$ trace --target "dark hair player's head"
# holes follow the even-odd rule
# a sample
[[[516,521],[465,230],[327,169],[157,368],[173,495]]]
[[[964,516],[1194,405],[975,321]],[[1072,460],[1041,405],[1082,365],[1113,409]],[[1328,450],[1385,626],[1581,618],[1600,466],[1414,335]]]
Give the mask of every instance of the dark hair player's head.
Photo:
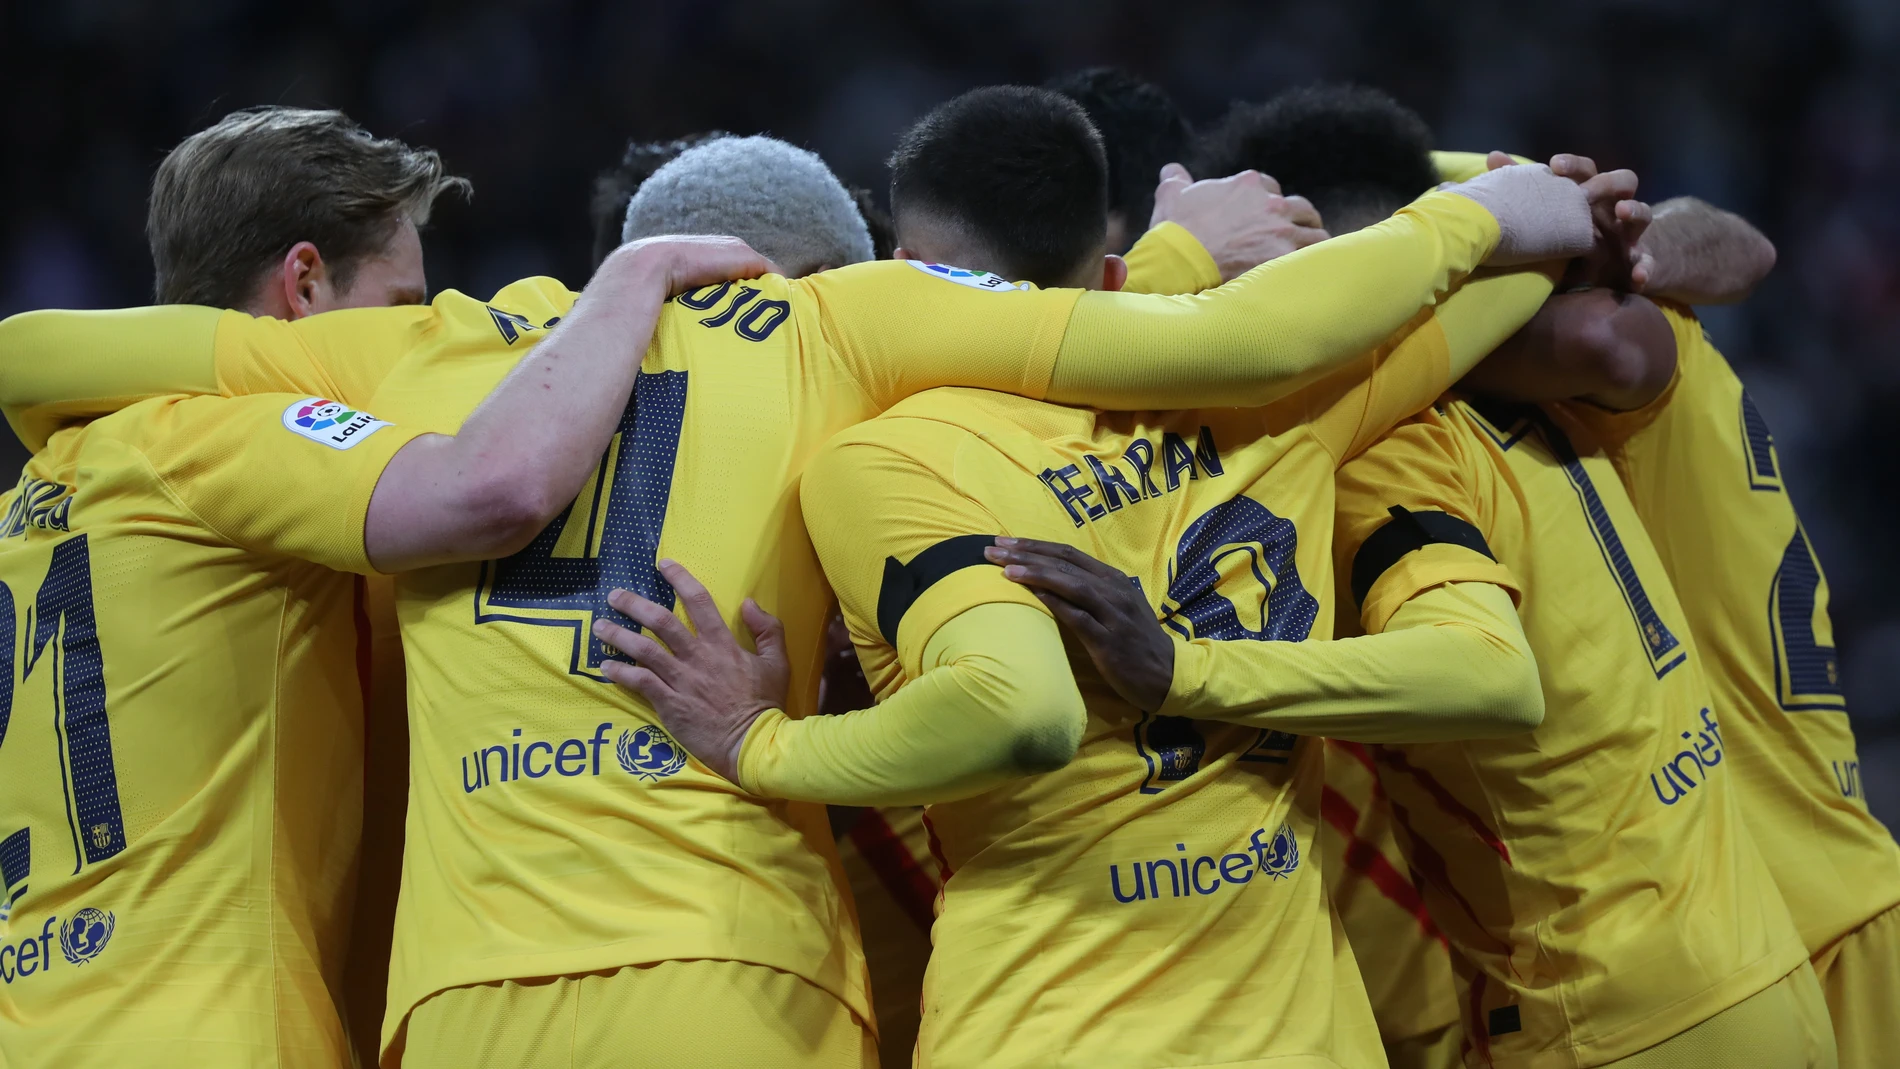
[[[1122,253],[1146,230],[1153,208],[1159,169],[1171,162],[1185,162],[1191,147],[1192,129],[1165,89],[1113,67],[1095,67],[1068,73],[1049,80],[1044,87],[1057,91],[1081,105],[1102,137],[1107,157],[1109,177],[1109,248]]]
[[[691,148],[710,141],[734,136],[724,131],[715,130],[686,135],[669,141],[628,141],[619,163],[596,176],[590,210],[593,233],[593,261],[596,267],[622,243],[622,232],[630,200],[643,184],[659,169]]]
[[[889,162],[892,173],[891,204],[899,256],[980,269],[1042,286],[1097,287],[1119,284],[1120,258],[1105,268],[1107,217],[1107,166],[1100,136],[1078,104],[1051,90],[1014,86],[973,89],[933,109],[903,134]]]
[[[1262,104],[1237,104],[1201,139],[1193,172],[1200,177],[1217,177],[1252,169],[1274,176],[1286,194],[1307,197],[1319,210],[1329,231],[1335,235],[1363,228],[1383,219],[1437,184],[1437,176],[1431,160],[1432,133],[1421,117],[1380,90],[1354,85],[1316,85],[1287,91]]]

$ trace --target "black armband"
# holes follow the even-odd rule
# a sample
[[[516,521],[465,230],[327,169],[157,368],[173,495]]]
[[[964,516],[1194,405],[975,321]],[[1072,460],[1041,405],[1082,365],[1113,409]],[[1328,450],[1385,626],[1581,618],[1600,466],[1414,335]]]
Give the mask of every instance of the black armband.
[[[1495,556],[1479,529],[1466,521],[1441,511],[1412,512],[1396,504],[1387,510],[1393,518],[1374,531],[1361,546],[1355,555],[1352,567],[1351,584],[1355,601],[1362,606],[1371,588],[1380,577],[1408,553],[1432,544],[1451,544],[1465,547],[1495,561]]]
[[[973,534],[948,538],[919,552],[909,563],[901,563],[894,557],[887,557],[877,604],[877,625],[880,633],[894,649],[901,620],[918,598],[933,585],[955,572],[967,567],[992,564],[984,555],[984,550],[995,543],[996,535]]]

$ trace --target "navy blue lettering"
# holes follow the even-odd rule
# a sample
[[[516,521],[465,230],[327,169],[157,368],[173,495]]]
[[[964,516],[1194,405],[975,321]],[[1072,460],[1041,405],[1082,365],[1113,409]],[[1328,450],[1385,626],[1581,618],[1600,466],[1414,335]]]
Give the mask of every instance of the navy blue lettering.
[[[760,301],[747,310],[735,325],[735,331],[742,337],[753,342],[764,342],[789,316],[789,302],[769,299]]]
[[[1251,880],[1255,867],[1253,860],[1247,854],[1231,853],[1222,856],[1220,862],[1220,874],[1226,881],[1237,884],[1244,884]]]
[[[1156,868],[1169,872],[1171,891],[1173,897],[1181,897],[1181,889],[1177,871],[1175,867],[1168,859],[1158,859],[1147,863],[1146,869],[1148,884],[1153,890],[1156,898],[1160,898],[1158,881],[1155,876]]]
[[[603,722],[597,726],[596,733],[591,742],[593,752],[592,759],[592,774],[597,776],[600,772],[600,751],[607,741],[607,733],[612,727],[611,722]]]
[[[40,970],[37,961],[40,954],[40,945],[36,940],[29,938],[20,944],[17,955],[17,967],[18,975],[22,977],[29,976]]]
[[[586,749],[585,743],[578,739],[569,739],[562,742],[555,756],[555,769],[560,776],[569,777],[581,775],[585,768]],[[568,765],[570,759],[577,763],[570,772]],[[570,758],[569,750],[571,746],[574,751]]]
[[[472,782],[469,776],[469,763],[467,757],[461,757],[462,775],[462,782],[465,793],[472,793],[483,785],[481,775],[480,754],[476,753],[477,760],[475,777]]]
[[[1102,492],[1104,503],[1109,512],[1118,511],[1123,506],[1124,497],[1128,503],[1142,500],[1140,493],[1113,464],[1106,464],[1092,455],[1085,458]]]
[[[1190,480],[1198,479],[1199,475],[1195,465],[1195,455],[1181,436],[1172,432],[1164,432],[1163,437],[1164,466],[1166,487],[1171,493],[1180,487],[1180,475],[1184,470]]]
[[[1199,430],[1195,455],[1210,477],[1218,477],[1224,474],[1224,469],[1210,428],[1204,425]]]
[[[15,955],[17,951],[10,945],[0,945],[0,981],[10,984],[16,978],[16,974],[9,968],[8,961],[9,956]]]
[[[1099,519],[1107,512],[1102,506],[1087,503],[1086,499],[1094,492],[1087,484],[1077,486],[1073,480],[1080,477],[1080,470],[1072,464],[1059,469],[1046,469],[1038,476],[1051,490],[1068,513],[1076,527],[1082,527],[1086,519]],[[1081,505],[1081,512],[1076,508]]]
[[[1152,469],[1154,457],[1154,447],[1146,438],[1133,440],[1123,454],[1134,468],[1145,498],[1159,497],[1161,492],[1152,479]]]
[[[700,311],[709,309],[725,298],[734,283],[727,281],[711,287],[704,287],[678,295],[675,299],[681,306]]]
[[[527,778],[541,778],[547,775],[552,766],[551,762],[543,765],[539,771],[535,770],[531,762],[532,757],[538,748],[550,755],[553,755],[553,746],[547,741],[534,741],[524,750],[523,767]]]
[[[484,785],[494,782],[493,776],[488,770],[487,757],[492,754],[499,755],[501,767],[501,778],[504,783],[508,780],[508,753],[505,747],[495,745],[483,749],[480,754],[482,777]]]
[[[1220,887],[1220,881],[1217,876],[1212,884],[1204,887],[1199,880],[1199,873],[1203,864],[1211,871],[1216,870],[1216,860],[1210,856],[1201,856],[1194,860],[1191,872],[1193,890],[1202,895],[1214,894]]]
[[[702,325],[709,327],[720,327],[730,322],[744,305],[758,295],[760,291],[755,287],[746,286],[742,288],[725,310],[712,316],[704,318],[699,321]]]
[[[1119,865],[1111,865],[1111,890],[1117,902],[1128,903],[1145,899],[1146,895],[1141,875],[1141,864],[1137,862],[1131,865],[1131,871],[1134,881],[1134,894],[1125,896],[1119,888]]]

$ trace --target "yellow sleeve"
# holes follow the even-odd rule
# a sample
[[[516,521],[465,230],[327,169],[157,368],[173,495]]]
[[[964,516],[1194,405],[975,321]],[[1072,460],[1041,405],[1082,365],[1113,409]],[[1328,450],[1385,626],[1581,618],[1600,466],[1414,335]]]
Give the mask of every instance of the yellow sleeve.
[[[1383,632],[1399,608],[1423,591],[1448,582],[1489,583],[1521,597],[1521,583],[1490,549],[1500,492],[1496,469],[1469,454],[1469,446],[1436,411],[1429,410],[1400,425],[1341,470],[1336,481],[1335,547],[1337,574],[1348,581],[1366,634]]]
[[[1383,342],[1489,255],[1499,237],[1497,220],[1467,197],[1444,193],[1427,195],[1376,226],[1283,256],[1205,294],[1178,296],[1019,288],[995,276],[912,262],[863,263],[790,283],[817,308],[827,350],[879,408],[936,385],[986,388],[1064,403],[1119,410],[1265,405]]]
[[[1016,777],[1061,767],[1074,755],[1087,714],[1065,659],[1061,636],[1052,618],[1021,605],[998,603],[972,607],[936,628],[921,654],[922,673],[873,709],[793,720],[773,709],[754,722],[742,744],[739,762],[740,786],[761,796],[844,805],[932,804],[969,797]]]
[[[1469,199],[1454,193],[1427,194],[1377,226],[1316,244],[1259,266],[1223,286],[1198,295],[1172,297],[1091,291],[1078,302],[1056,359],[1046,398],[1061,403],[1130,410],[1227,406],[1256,407],[1272,403],[1346,362],[1379,346],[1483,261],[1497,244],[1497,220]]]
[[[108,311],[38,311],[22,313],[0,321],[0,410],[27,449],[36,453],[57,430],[103,416],[144,398],[173,394],[201,394],[218,392],[212,341],[223,312],[212,308],[177,305]]]
[[[1441,182],[1463,182],[1487,172],[1488,153],[1456,152],[1452,151],[1435,151],[1431,153],[1433,165]],[[1512,154],[1512,161],[1520,164],[1538,162]]]
[[[314,399],[292,393],[234,398],[212,397],[170,398],[144,402],[156,409],[135,444],[156,480],[178,505],[227,543],[264,555],[298,559],[349,572],[373,574],[364,545],[364,525],[370,498],[385,467],[400,449],[423,431],[395,426],[340,406],[312,407]]]
[[[800,478],[800,505],[809,533],[853,636],[896,651],[905,678],[914,680],[923,673],[923,652],[939,626],[977,606],[999,602],[1021,604],[1046,615],[1047,611],[1025,587],[1007,580],[982,554],[996,535],[1013,533],[995,513],[953,486],[957,450],[975,436],[934,419],[884,418],[847,430],[823,447]]]
[[[1483,582],[1452,582],[1419,592],[1394,613],[1383,633],[1331,641],[1275,642],[1176,641],[1175,679],[1160,714],[1372,743],[1432,742],[1491,736],[1529,729],[1542,719],[1543,703],[1537,667],[1508,591]]]
[[[1539,270],[1520,270],[1481,274],[1464,283],[1437,308],[1419,314],[1408,328],[1360,364],[1314,386],[1312,407],[1322,411],[1313,421],[1319,439],[1342,461],[1357,454],[1401,420],[1428,405],[1535,315],[1554,288],[1551,278]]]
[[[1196,293],[1220,286],[1223,281],[1220,269],[1207,249],[1188,230],[1173,222],[1165,222],[1145,232],[1124,257],[1129,272],[1121,292],[1170,295]]]

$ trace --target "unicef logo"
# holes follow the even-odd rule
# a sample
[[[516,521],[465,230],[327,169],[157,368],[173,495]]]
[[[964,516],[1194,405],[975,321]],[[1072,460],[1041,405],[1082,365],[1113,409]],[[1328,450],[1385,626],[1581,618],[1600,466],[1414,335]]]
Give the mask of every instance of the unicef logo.
[[[114,931],[116,918],[111,912],[89,907],[79,910],[59,928],[60,945],[65,958],[73,965],[81,965],[96,957],[104,950]]]
[[[658,725],[643,725],[635,729],[623,731],[617,741],[616,752],[619,763],[626,772],[644,780],[655,780],[675,774],[685,767],[688,757],[687,752]]]
[[[1260,860],[1260,868],[1276,879],[1287,878],[1298,868],[1301,858],[1296,836],[1288,824],[1283,823],[1276,833],[1268,849]]]

